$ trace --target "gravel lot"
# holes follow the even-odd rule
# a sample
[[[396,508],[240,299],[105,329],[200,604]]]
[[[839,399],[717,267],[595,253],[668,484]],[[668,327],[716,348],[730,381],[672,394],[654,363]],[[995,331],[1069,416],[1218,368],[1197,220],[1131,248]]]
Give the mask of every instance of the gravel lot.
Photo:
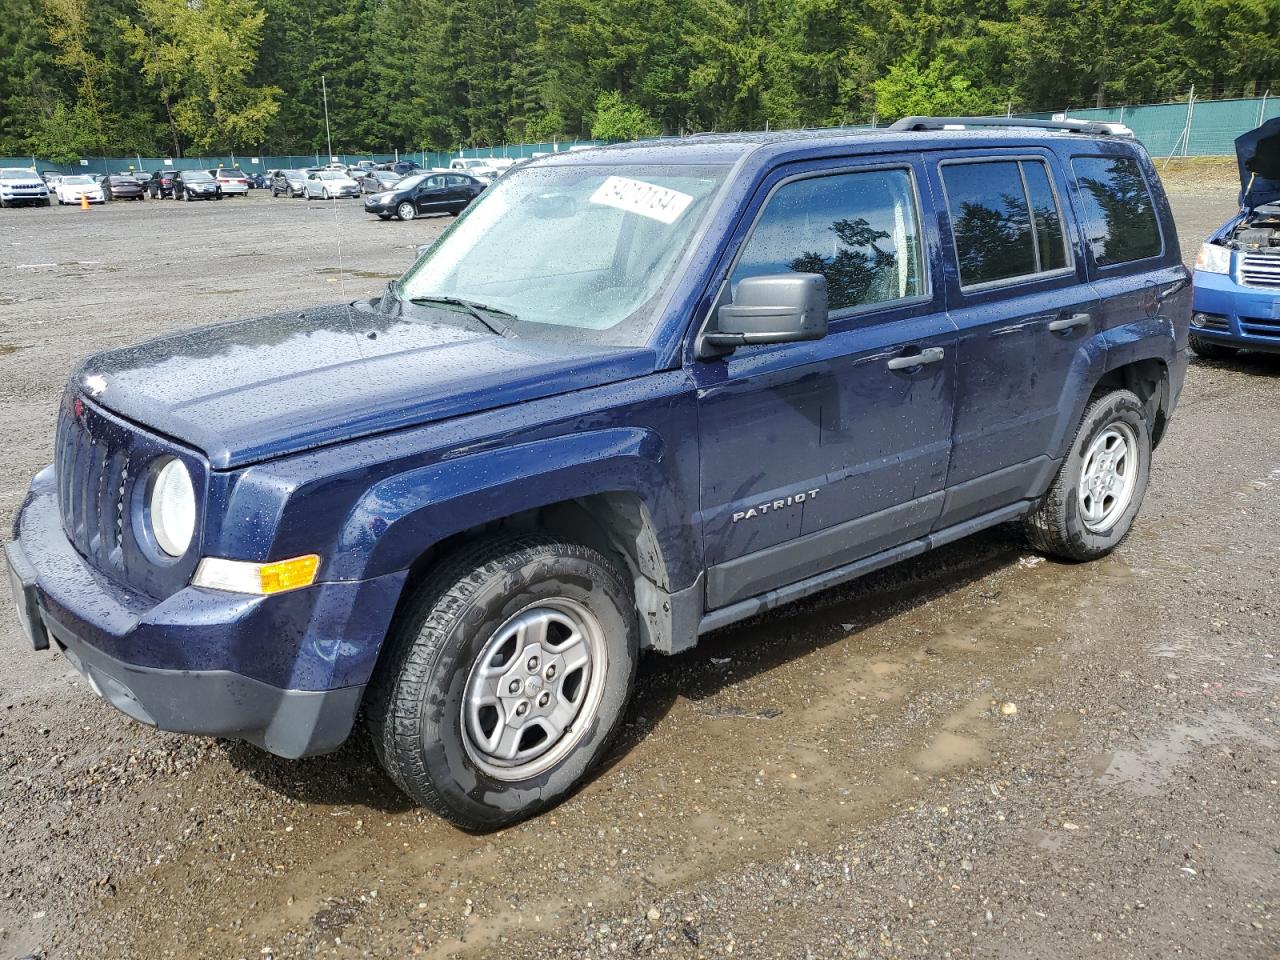
[[[91,694],[63,659],[24,650],[12,616],[0,622],[0,958],[305,957],[926,957],[1273,958],[1280,954],[1280,596],[1280,358],[1244,357],[1231,364],[1194,363],[1135,533],[1111,559],[1079,567],[1040,560],[1008,529],[997,530],[720,634],[680,658],[648,658],[622,742],[587,788],[544,817],[492,835],[469,835],[406,805],[358,739],[333,756],[288,763],[241,745],[164,735],[135,725]],[[373,294],[449,221],[380,222],[357,207],[251,197],[217,203],[116,203],[100,209],[5,210],[0,217],[0,518],[7,530],[31,474],[50,460],[56,400],[78,357],[168,330],[287,306]],[[1202,175],[1170,186],[1186,253],[1234,209],[1233,180]]]

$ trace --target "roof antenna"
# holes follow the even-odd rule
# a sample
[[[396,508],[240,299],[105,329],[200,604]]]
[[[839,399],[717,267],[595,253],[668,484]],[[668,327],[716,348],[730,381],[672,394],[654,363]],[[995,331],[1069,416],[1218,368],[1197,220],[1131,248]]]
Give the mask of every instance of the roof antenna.
[[[363,348],[360,342],[361,338],[357,333],[351,311],[351,305],[345,290],[345,267],[342,250],[342,233],[338,211],[338,201],[336,196],[330,195],[334,224],[334,233],[337,247],[338,265],[338,278],[341,298],[345,306],[350,331],[355,338],[358,351],[363,358]],[[327,87],[326,78],[322,74],[322,95],[325,119],[327,148],[330,159],[329,163],[334,163],[327,97]]]

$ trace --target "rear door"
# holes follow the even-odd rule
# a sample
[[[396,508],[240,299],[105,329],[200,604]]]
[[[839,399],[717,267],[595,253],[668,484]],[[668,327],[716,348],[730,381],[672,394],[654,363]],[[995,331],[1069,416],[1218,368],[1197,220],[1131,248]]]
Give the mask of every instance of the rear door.
[[[754,219],[730,266],[718,302],[729,302],[735,283],[748,276],[810,271],[826,276],[831,310],[828,335],[820,341],[744,347],[729,355],[695,361],[693,368],[699,402],[702,511],[707,564],[707,607],[715,609],[865,558],[926,534],[940,511],[950,445],[954,382],[955,329],[947,318],[939,285],[933,282],[919,191],[919,161],[909,157],[887,157],[865,162],[843,160],[778,171],[764,183],[747,221]]]
[[[940,198],[949,315],[959,330],[954,434],[946,503],[938,524],[942,528],[991,512],[1038,493],[1054,469],[1062,429],[1073,418],[1076,366],[1085,364],[1092,337],[1100,328],[1099,304],[1088,281],[1079,233],[1070,215],[1064,171],[1051,151],[952,151],[937,157],[930,166],[936,196]]]
[[[1157,314],[1157,296],[1171,285],[1184,282],[1187,277],[1175,243],[1166,243],[1159,225],[1150,188],[1137,159],[1127,155],[1073,156],[1070,160],[1094,286],[1100,298],[1102,329],[1109,329]]]

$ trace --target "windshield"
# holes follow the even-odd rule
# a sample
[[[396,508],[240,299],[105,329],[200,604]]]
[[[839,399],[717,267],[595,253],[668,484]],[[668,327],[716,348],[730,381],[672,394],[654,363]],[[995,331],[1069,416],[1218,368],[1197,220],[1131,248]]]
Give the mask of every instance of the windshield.
[[[518,170],[487,190],[468,214],[442,236],[402,280],[399,290],[402,299],[453,297],[473,301],[511,315],[515,335],[630,345],[645,344],[655,322],[658,296],[710,207],[725,177],[726,167],[705,165],[675,166],[629,165],[533,166]]]
[[[62,183],[69,186],[94,184],[95,182],[90,176],[75,175],[62,178]]]
[[[346,174],[338,171],[325,171],[320,174],[320,179],[331,180],[348,179]]]
[[[210,180],[214,178],[207,171],[187,171],[183,173],[183,179],[191,181]]]
[[[7,179],[26,179],[36,177],[35,171],[29,169],[11,168],[0,169],[0,178]]]

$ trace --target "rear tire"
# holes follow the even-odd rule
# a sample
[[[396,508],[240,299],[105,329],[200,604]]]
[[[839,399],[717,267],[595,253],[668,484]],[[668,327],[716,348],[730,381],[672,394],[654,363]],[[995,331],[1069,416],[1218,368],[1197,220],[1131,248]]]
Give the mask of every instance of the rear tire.
[[[395,783],[411,798],[466,829],[492,829],[538,813],[570,794],[603,755],[619,728],[635,676],[638,644],[635,608],[630,585],[611,561],[593,549],[543,536],[484,538],[446,561],[410,597],[394,623],[367,697],[367,719],[377,755]]]
[[[1189,332],[1189,344],[1193,351],[1203,359],[1212,360],[1225,360],[1235,357],[1239,352],[1239,348],[1220,344],[1201,337],[1193,332]]]
[[[1024,521],[1029,542],[1036,550],[1072,561],[1094,560],[1111,552],[1128,535],[1146,492],[1149,475],[1151,440],[1145,405],[1133,392],[1121,389],[1098,395],[1090,401],[1068,453],[1050,487],[1034,511]]]

